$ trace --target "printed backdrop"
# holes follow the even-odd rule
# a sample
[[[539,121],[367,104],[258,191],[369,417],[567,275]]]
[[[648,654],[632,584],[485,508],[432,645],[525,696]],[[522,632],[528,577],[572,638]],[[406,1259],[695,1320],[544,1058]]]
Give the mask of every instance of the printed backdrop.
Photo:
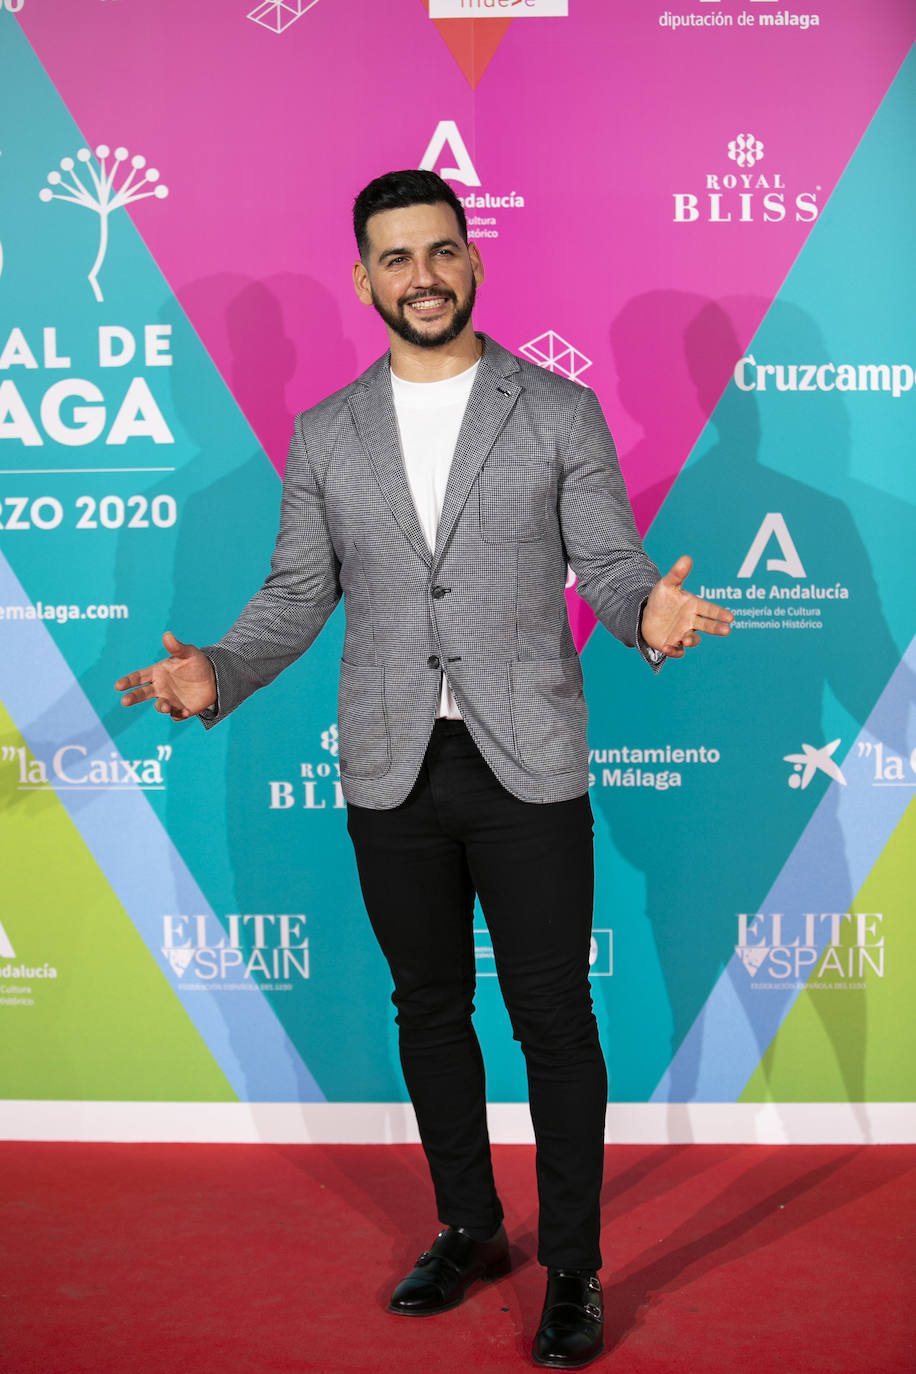
[[[157,657],[162,631],[205,644],[225,631],[267,571],[292,416],[360,372],[385,346],[381,322],[352,295],[350,204],[365,181],[391,167],[432,166],[453,183],[488,268],[477,323],[512,349],[597,391],[613,430],[640,527],[659,565],[693,554],[693,585],[734,609],[736,632],[653,675],[601,629],[570,587],[570,614],[586,673],[598,866],[592,976],[614,1103],[650,1110],[677,1136],[676,1104],[718,1104],[722,1139],[738,1119],[851,1122],[856,1139],[912,1131],[914,1088],[914,634],[914,152],[916,11],[900,0],[671,0],[671,8],[612,0],[265,0],[246,13],[246,0],[3,0],[0,4],[0,1012],[0,1086],[8,1135],[170,1131],[167,1104],[188,1104],[181,1131],[232,1134],[230,1104],[286,1104],[342,1139],[404,1102],[387,972],[362,912],[338,780],[336,698],[342,608],[304,659],[214,733],[119,705],[114,678]],[[525,1102],[524,1062],[507,1026],[483,917],[477,919],[478,1015],[493,1103]]]

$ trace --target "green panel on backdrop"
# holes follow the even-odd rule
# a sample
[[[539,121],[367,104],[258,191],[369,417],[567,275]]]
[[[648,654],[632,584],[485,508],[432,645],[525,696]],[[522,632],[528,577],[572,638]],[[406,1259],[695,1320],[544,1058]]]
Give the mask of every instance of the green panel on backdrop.
[[[0,800],[3,839],[4,897],[0,921],[14,955],[0,954],[0,1006],[4,1051],[0,1061],[0,1098],[166,1101],[236,1101],[233,1092],[120,905],[52,788],[20,791],[20,758],[5,762]],[[0,738],[4,750],[25,748],[7,712],[0,705]],[[56,970],[57,977],[16,976],[16,968]]]
[[[916,1098],[916,1025],[912,1013],[916,992],[916,928],[912,920],[912,856],[916,849],[916,802],[911,804],[850,909],[852,913],[869,913],[865,923],[866,957],[860,958],[851,935],[844,935],[843,962],[853,954],[853,976],[846,985],[836,982],[804,989],[741,1096],[741,1101],[818,1102],[905,1102]]]

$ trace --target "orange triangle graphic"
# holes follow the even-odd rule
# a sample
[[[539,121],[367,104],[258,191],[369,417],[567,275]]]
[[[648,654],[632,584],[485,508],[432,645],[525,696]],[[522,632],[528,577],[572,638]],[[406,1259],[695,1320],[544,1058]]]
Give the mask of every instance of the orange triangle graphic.
[[[512,22],[512,18],[502,19],[457,18],[457,19],[432,20],[473,90],[477,86]],[[423,0],[424,8],[428,11],[427,0]]]

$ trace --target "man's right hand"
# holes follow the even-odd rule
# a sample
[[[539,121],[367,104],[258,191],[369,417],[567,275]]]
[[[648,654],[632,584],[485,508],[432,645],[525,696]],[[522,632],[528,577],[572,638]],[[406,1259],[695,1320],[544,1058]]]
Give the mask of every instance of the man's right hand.
[[[217,703],[217,687],[213,666],[205,654],[194,645],[181,643],[171,632],[165,632],[162,642],[169,656],[152,665],[124,676],[115,683],[115,690],[127,693],[122,698],[121,705],[130,706],[155,698],[157,712],[170,714],[173,720],[185,720]]]

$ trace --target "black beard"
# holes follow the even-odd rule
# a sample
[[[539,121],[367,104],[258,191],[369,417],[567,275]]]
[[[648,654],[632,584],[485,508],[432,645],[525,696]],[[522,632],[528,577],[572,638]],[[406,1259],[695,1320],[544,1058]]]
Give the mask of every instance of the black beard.
[[[381,304],[373,290],[372,295],[373,305],[388,327],[407,343],[423,348],[435,348],[451,342],[459,336],[470,321],[476,297],[476,281],[472,278],[469,293],[464,302],[459,302],[454,292],[444,291],[429,294],[440,295],[456,304],[452,321],[437,334],[422,332],[414,327],[403,313],[406,301],[412,299],[423,299],[417,296],[401,298],[395,311],[390,311]]]

